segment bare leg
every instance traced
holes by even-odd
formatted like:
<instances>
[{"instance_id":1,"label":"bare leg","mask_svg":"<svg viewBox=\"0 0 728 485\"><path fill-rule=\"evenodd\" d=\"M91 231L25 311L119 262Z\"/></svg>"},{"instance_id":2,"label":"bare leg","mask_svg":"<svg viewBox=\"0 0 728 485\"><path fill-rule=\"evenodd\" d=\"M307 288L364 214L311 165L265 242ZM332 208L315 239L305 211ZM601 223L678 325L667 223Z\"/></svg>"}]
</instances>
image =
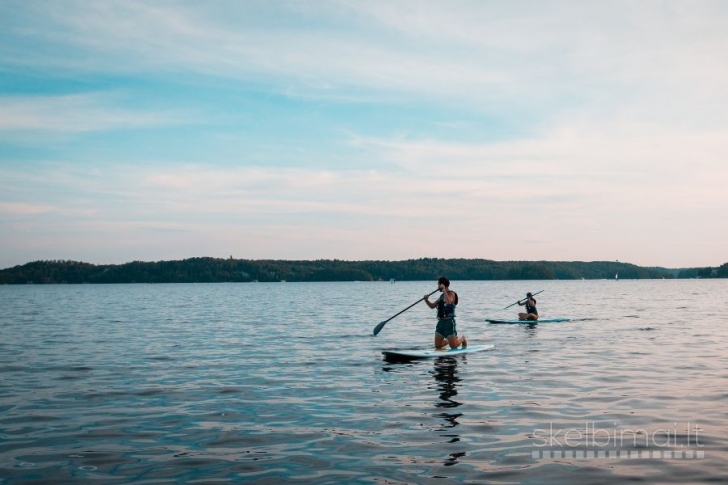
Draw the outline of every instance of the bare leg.
<instances>
[{"instance_id":1,"label":"bare leg","mask_svg":"<svg viewBox=\"0 0 728 485\"><path fill-rule=\"evenodd\" d=\"M448 343L450 347L454 349L459 347L462 343L462 348L466 348L467 346L467 336L459 337L457 335L453 335L448 338Z\"/></svg>"},{"instance_id":2,"label":"bare leg","mask_svg":"<svg viewBox=\"0 0 728 485\"><path fill-rule=\"evenodd\" d=\"M538 320L538 316L539 315L530 313L527 315L527 319L530 320L534 320L532 321Z\"/></svg>"},{"instance_id":3,"label":"bare leg","mask_svg":"<svg viewBox=\"0 0 728 485\"><path fill-rule=\"evenodd\" d=\"M519 320L527 320L529 315L526 313L518 313L518 316Z\"/></svg>"},{"instance_id":4,"label":"bare leg","mask_svg":"<svg viewBox=\"0 0 728 485\"><path fill-rule=\"evenodd\" d=\"M435 341L434 339L435 348L438 350L442 349L446 345L447 341L444 337L439 334L435 334Z\"/></svg>"}]
</instances>

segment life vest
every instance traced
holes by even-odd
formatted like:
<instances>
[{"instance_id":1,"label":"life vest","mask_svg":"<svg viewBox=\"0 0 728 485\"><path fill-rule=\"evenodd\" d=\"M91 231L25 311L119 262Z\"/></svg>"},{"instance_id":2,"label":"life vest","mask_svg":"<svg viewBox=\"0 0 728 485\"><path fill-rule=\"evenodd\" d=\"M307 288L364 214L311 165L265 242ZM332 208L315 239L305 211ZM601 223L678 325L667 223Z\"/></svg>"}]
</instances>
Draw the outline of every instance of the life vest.
<instances>
[{"instance_id":1,"label":"life vest","mask_svg":"<svg viewBox=\"0 0 728 485\"><path fill-rule=\"evenodd\" d=\"M533 314L538 315L538 312L535 305L531 305L531 299L528 299L525 306L527 314ZM535 298L533 301L536 302Z\"/></svg>"},{"instance_id":2,"label":"life vest","mask_svg":"<svg viewBox=\"0 0 728 485\"><path fill-rule=\"evenodd\" d=\"M453 303L447 303L444 298L444 294L440 295L439 299L437 301L437 319L446 319L455 318L455 308L458 303L458 298L457 293L452 292L455 296Z\"/></svg>"}]
</instances>

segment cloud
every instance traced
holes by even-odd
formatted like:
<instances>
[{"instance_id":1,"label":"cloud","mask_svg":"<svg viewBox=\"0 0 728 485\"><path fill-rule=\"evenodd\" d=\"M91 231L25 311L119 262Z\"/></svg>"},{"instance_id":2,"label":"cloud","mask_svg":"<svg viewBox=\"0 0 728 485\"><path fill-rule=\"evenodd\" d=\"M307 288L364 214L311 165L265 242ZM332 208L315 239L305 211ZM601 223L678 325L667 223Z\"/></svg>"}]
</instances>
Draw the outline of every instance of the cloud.
<instances>
[{"instance_id":1,"label":"cloud","mask_svg":"<svg viewBox=\"0 0 728 485\"><path fill-rule=\"evenodd\" d=\"M32 130L77 133L132 128L144 128L165 125L174 125L189 122L189 117L179 112L158 112L120 107L123 102L119 95L112 93L92 93L94 94L21 96L0 96L0 131L23 131Z\"/></svg>"},{"instance_id":2,"label":"cloud","mask_svg":"<svg viewBox=\"0 0 728 485\"><path fill-rule=\"evenodd\" d=\"M47 213L56 211L56 208L48 205L25 203L14 203L0 202L0 214L3 217L24 216L28 216Z\"/></svg>"},{"instance_id":3,"label":"cloud","mask_svg":"<svg viewBox=\"0 0 728 485\"><path fill-rule=\"evenodd\" d=\"M346 217L368 217L426 219L432 216L472 219L495 207L512 215L541 206L579 219L596 210L628 216L643 208L659 208L678 214L701 208L713 214L724 200L723 189L728 180L722 155L728 147L728 132L697 134L674 132L629 138L629 131L597 132L590 127L579 129L557 129L526 141L475 143L359 137L351 141L365 153L388 161L387 169L349 168L332 169L236 165L224 166L196 163L159 164L152 161L131 165L104 165L90 172L65 162L41 166L42 176L33 178L22 172L4 176L9 186L32 183L27 193L70 193L76 201L107 200L96 209L119 214L129 211L131 217L181 220L211 216L243 220L247 217L288 219L291 214L305 214L314 218L336 213ZM686 162L693 168L685 171Z\"/></svg>"},{"instance_id":4,"label":"cloud","mask_svg":"<svg viewBox=\"0 0 728 485\"><path fill-rule=\"evenodd\" d=\"M567 2L519 2L514 4L473 2L394 2L366 4L355 2L283 2L270 9L256 2L220 2L201 4L129 1L123 3L85 2L29 4L21 9L23 21L13 29L19 54L4 52L5 64L34 64L94 72L193 72L225 78L265 81L269 88L304 96L329 94L335 99L360 94L362 89L379 91L383 95L394 92L491 103L548 103L551 98L577 94L577 101L615 98L650 95L655 88L670 93L699 96L706 91L724 96L728 91L723 80L727 68L722 60L728 41L723 33L727 12L719 3L703 2L689 9L668 1L662 9L626 2L612 2L608 5ZM67 56L44 56L35 49L30 56L20 40L26 38L67 47Z\"/></svg>"},{"instance_id":5,"label":"cloud","mask_svg":"<svg viewBox=\"0 0 728 485\"><path fill-rule=\"evenodd\" d=\"M51 76L122 76L195 84L232 82L254 92L278 94L308 103L327 102L345 105L375 103L390 106L423 106L433 124L461 123L462 110L509 124L524 134L558 125L628 120L641 128L679 125L688 130L718 129L728 123L728 65L722 61L728 45L724 27L728 13L719 2L698 2L687 9L678 2L647 6L630 2L593 3L563 2L489 3L464 1L446 5L439 2L394 2L367 4L344 1L318 2L281 2L273 10L264 3L215 2L202 4L133 1L121 3L53 2L23 4L4 36L13 48L0 50L0 59L8 70L41 70ZM6 108L0 126L43 126L72 131L111 129L121 126L150 126L179 118L174 114L101 105L91 94L89 99L60 97L54 100L19 99ZM66 124L59 114L69 103L72 115Z\"/></svg>"}]
</instances>

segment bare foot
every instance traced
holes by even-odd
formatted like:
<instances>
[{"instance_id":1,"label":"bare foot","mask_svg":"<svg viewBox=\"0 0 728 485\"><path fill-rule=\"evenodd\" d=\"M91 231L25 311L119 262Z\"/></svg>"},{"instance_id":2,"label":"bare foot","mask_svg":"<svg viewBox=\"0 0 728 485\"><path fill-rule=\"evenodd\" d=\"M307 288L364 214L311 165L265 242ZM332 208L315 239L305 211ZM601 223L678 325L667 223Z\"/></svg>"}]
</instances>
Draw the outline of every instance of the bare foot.
<instances>
[{"instance_id":1,"label":"bare foot","mask_svg":"<svg viewBox=\"0 0 728 485\"><path fill-rule=\"evenodd\" d=\"M467 347L467 338L464 334L462 338L462 343L461 347L462 349L466 349Z\"/></svg>"}]
</instances>

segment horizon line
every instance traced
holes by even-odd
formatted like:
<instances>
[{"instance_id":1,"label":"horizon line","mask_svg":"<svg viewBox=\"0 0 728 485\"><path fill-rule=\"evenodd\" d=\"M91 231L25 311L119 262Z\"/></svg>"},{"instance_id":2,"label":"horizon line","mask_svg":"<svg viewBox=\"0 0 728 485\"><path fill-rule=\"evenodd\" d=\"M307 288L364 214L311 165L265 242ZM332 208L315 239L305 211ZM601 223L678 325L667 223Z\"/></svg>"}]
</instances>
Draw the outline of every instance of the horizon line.
<instances>
[{"instance_id":1,"label":"horizon line","mask_svg":"<svg viewBox=\"0 0 728 485\"><path fill-rule=\"evenodd\" d=\"M498 260L479 257L475 258L455 257L448 258L444 257L424 257L392 260L382 259L359 259L361 260L332 258L305 259L265 258L234 258L232 255L228 257L202 256L194 256L182 259L138 260L133 260L120 263L93 263L85 261L66 259L40 259L10 266L0 269L2 271L32 264L48 262L54 263L71 263L88 264L94 266L121 266L134 263L148 263L181 262L196 259L202 259L244 261L298 262L335 261L347 263L372 262L381 262L392 263L423 260L466 261L489 261L499 263L511 262L516 263L609 263L627 265L643 268L658 268L668 270L676 270L706 268L717 268L728 262L711 266L691 266L675 267L655 265L644 266L633 263L616 260L547 260L543 259L537 260L514 259L510 260Z\"/></svg>"}]
</instances>

